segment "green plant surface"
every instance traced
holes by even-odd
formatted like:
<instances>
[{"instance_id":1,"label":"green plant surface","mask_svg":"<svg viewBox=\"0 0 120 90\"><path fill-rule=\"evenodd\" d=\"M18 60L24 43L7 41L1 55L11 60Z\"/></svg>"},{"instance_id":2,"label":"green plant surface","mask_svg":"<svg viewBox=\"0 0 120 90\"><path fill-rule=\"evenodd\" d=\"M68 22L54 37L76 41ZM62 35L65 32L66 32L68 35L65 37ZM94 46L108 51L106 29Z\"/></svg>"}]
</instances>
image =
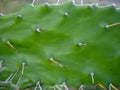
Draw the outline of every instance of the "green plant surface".
<instances>
[{"instance_id":1,"label":"green plant surface","mask_svg":"<svg viewBox=\"0 0 120 90\"><path fill-rule=\"evenodd\" d=\"M81 6L73 4L72 2L67 2L63 4L55 5L43 4L39 6L33 6L29 5L20 11L16 13L2 16L0 16L0 57L3 61L1 69L5 68L0 73L0 79L1 83L0 84L1 88L6 88L12 90L19 87L20 90L24 90L30 87L35 90L36 82L39 81L41 82L41 87L49 90L51 86L65 82L67 83L67 85L76 90L81 84L86 85L91 85L100 83L106 87L108 87L108 84L113 83L119 89L120 77L119 67L120 59L120 26L118 22L120 22L120 10L115 8L113 5L108 6L86 5ZM8 80L11 84L6 85L6 81L4 86L2 84L11 74L15 74L16 71L18 71L16 75L12 79ZM91 74L93 72L94 72L93 80ZM113 24L115 23L114 26L108 26ZM17 80L20 79L20 82Z\"/></svg>"}]
</instances>

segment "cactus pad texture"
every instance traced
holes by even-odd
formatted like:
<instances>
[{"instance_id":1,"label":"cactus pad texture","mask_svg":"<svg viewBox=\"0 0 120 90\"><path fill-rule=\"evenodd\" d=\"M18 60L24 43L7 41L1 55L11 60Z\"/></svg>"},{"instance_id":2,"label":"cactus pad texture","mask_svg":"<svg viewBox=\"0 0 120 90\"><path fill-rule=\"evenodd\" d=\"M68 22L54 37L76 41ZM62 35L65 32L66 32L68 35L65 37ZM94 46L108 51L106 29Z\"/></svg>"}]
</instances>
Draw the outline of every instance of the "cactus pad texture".
<instances>
[{"instance_id":1,"label":"cactus pad texture","mask_svg":"<svg viewBox=\"0 0 120 90\"><path fill-rule=\"evenodd\" d=\"M120 9L116 9L113 5L106 6L88 5L76 5L71 2L67 2L59 5L55 5L43 4L38 6L34 6L29 5L20 11L16 13L2 16L0 16L0 90L79 90L85 90L105 90L109 89L118 90L120 87L120 73L119 69L120 61L120 17Z\"/></svg>"}]
</instances>

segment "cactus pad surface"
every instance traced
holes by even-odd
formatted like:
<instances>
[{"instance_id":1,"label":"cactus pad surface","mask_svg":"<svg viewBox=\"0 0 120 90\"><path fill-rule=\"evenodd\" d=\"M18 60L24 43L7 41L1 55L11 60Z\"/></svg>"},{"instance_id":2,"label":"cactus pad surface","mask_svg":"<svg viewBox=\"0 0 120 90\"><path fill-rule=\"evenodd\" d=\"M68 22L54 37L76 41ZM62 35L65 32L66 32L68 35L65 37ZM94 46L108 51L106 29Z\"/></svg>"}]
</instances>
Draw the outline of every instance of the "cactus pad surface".
<instances>
[{"instance_id":1,"label":"cactus pad surface","mask_svg":"<svg viewBox=\"0 0 120 90\"><path fill-rule=\"evenodd\" d=\"M120 63L120 24L119 26L120 18L120 9L116 9L113 5L106 6L88 5L76 5L71 2L67 2L59 5L54 5L44 4L37 6L33 6L35 7L29 5L20 11L16 13L2 16L0 16L0 72L0 89L3 90L19 90L17 89L24 90L39 90L44 89L49 90L53 90L52 86L56 86L60 88L58 90L68 89L65 88L66 84L70 90L77 90L81 84L85 85L88 90L94 85L101 84L107 88L110 83L112 83L118 88L120 88L120 73L119 69ZM95 87L99 90L103 90L101 85L101 87ZM64 87L60 86L62 84ZM64 82L65 86L62 83Z\"/></svg>"}]
</instances>

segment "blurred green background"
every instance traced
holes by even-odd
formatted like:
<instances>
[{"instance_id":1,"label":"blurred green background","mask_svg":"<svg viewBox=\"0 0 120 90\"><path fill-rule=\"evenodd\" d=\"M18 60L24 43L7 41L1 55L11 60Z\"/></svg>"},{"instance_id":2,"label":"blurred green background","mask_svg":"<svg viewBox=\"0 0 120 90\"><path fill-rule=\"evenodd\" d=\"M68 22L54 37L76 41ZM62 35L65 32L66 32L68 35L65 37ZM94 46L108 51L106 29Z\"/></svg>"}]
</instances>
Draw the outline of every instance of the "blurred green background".
<instances>
[{"instance_id":1,"label":"blurred green background","mask_svg":"<svg viewBox=\"0 0 120 90\"><path fill-rule=\"evenodd\" d=\"M21 9L25 6L32 3L33 0L0 0L0 13L2 13L6 14L15 12ZM103 5L114 4L112 3L116 4L117 7L120 7L120 0L83 0L84 4L89 4L96 3L94 4L98 3L99 5ZM36 0L35 3L37 5L44 3L48 3L46 2L51 3L55 3L58 1L56 0ZM80 0L74 0L78 5L80 2ZM62 3L66 1L69 1L67 0L60 0L60 3Z\"/></svg>"}]
</instances>

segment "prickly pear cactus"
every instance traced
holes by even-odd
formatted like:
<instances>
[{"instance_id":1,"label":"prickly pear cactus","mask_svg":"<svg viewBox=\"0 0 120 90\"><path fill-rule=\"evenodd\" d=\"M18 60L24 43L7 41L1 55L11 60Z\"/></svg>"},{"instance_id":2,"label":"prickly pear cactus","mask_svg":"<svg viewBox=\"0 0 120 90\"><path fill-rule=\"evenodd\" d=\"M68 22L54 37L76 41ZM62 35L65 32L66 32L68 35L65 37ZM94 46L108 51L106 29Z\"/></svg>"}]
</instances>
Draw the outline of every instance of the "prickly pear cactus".
<instances>
[{"instance_id":1,"label":"prickly pear cactus","mask_svg":"<svg viewBox=\"0 0 120 90\"><path fill-rule=\"evenodd\" d=\"M120 9L116 9L113 4L109 6L85 5L76 5L71 2L67 2L59 5L53 5L45 4L38 6L34 6L29 5L20 11L16 13L2 16L0 16L0 90L79 90L108 90L106 89L113 90L118 90L120 87L120 71L119 73L120 54Z\"/></svg>"}]
</instances>

